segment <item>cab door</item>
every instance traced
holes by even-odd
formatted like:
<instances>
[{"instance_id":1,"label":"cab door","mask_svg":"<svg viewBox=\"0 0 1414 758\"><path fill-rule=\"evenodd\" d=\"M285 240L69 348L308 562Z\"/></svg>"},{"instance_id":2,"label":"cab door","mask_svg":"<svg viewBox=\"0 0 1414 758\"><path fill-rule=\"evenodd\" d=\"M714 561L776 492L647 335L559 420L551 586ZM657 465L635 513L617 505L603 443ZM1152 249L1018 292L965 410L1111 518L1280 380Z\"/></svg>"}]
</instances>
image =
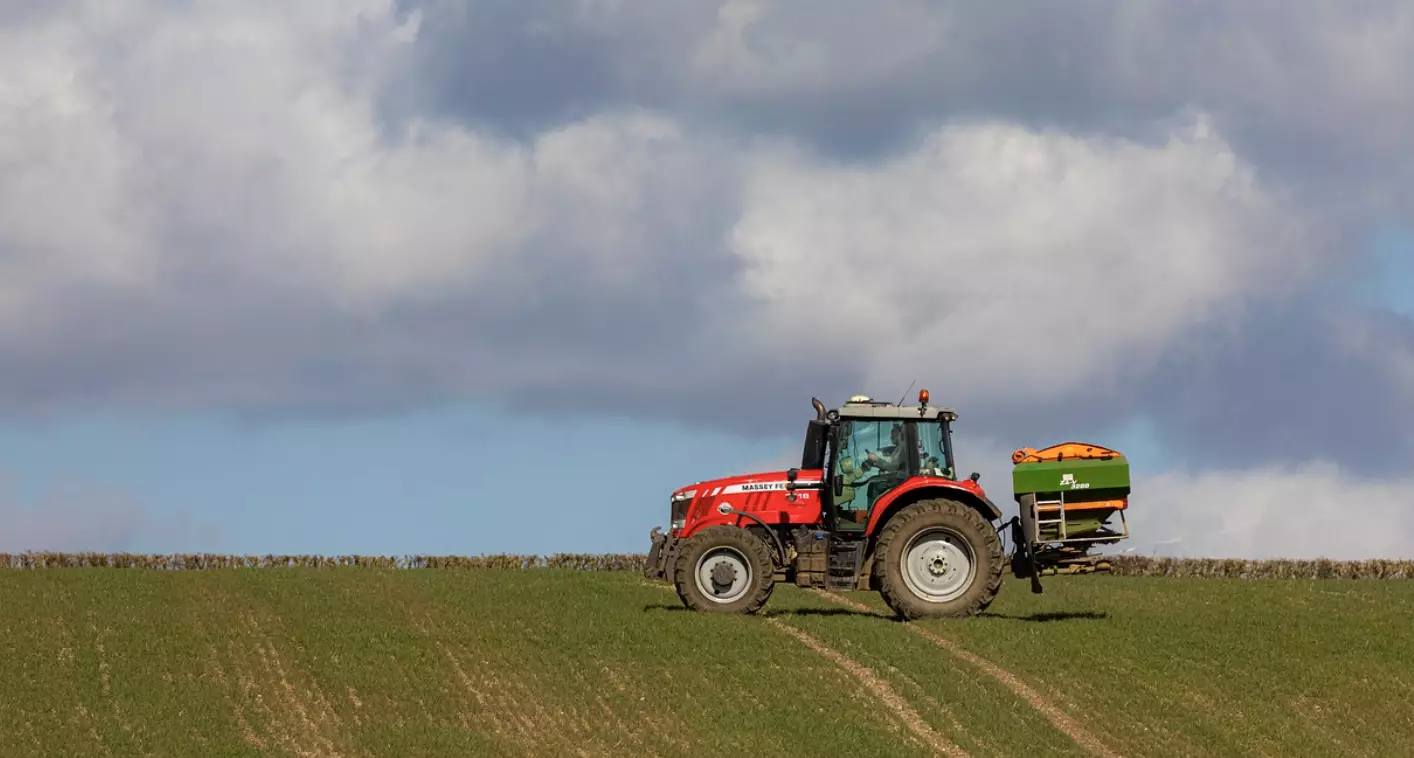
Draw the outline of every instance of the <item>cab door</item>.
<instances>
[{"instance_id":1,"label":"cab door","mask_svg":"<svg viewBox=\"0 0 1414 758\"><path fill-rule=\"evenodd\" d=\"M911 425L899 419L847 419L841 421L837 441L833 452L832 469L839 485L832 497L831 506L837 532L862 532L866 529L870 513L879 500L906 481L917 466L915 443L911 438Z\"/></svg>"}]
</instances>

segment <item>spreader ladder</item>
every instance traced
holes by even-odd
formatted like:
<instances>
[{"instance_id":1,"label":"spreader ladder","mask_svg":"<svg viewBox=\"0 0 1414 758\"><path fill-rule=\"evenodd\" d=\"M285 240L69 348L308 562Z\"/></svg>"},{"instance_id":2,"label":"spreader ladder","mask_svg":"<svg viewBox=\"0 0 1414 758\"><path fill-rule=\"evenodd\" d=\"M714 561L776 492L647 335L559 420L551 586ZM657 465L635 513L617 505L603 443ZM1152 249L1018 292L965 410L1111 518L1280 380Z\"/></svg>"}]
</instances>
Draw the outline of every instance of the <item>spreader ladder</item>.
<instances>
[{"instance_id":1,"label":"spreader ladder","mask_svg":"<svg viewBox=\"0 0 1414 758\"><path fill-rule=\"evenodd\" d=\"M1105 541L1129 538L1125 509L1119 509L1118 514L1121 520L1122 534L1117 537L1113 535L1089 537L1069 537L1066 522L1066 512L1064 498L1065 494L1063 490L1055 500L1035 500L1033 506L1033 515L1036 526L1037 538L1041 536L1042 527L1049 525L1056 525L1058 532L1057 542L1088 542ZM1056 506L1057 519L1042 519L1041 514L1042 506Z\"/></svg>"}]
</instances>

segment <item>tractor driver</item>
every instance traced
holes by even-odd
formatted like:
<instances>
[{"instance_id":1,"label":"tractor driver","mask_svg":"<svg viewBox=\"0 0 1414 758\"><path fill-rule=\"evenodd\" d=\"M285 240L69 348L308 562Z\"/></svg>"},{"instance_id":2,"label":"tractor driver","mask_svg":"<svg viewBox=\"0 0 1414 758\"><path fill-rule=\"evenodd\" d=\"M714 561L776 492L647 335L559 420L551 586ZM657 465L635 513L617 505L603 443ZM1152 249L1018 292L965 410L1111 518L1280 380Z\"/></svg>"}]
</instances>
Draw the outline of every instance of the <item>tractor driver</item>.
<instances>
[{"instance_id":1,"label":"tractor driver","mask_svg":"<svg viewBox=\"0 0 1414 758\"><path fill-rule=\"evenodd\" d=\"M901 423L896 423L891 427L890 438L891 443L886 452L866 451L866 465L872 464L883 473L901 472L905 467L907 460L903 443L903 427Z\"/></svg>"},{"instance_id":2,"label":"tractor driver","mask_svg":"<svg viewBox=\"0 0 1414 758\"><path fill-rule=\"evenodd\" d=\"M865 459L856 463L851 448L863 442L863 438L850 434L843 437L837 468L844 485L840 494L833 499L839 518L846 523L861 524L867 517L870 503L877 495L878 489L872 485L876 479L885 478L893 479L888 474L905 471L907 463L906 450L903 444L903 424L895 422L891 427L890 436L891 444L878 452L865 449ZM871 468L877 471L877 475L872 475ZM865 492L873 493L872 497Z\"/></svg>"}]
</instances>

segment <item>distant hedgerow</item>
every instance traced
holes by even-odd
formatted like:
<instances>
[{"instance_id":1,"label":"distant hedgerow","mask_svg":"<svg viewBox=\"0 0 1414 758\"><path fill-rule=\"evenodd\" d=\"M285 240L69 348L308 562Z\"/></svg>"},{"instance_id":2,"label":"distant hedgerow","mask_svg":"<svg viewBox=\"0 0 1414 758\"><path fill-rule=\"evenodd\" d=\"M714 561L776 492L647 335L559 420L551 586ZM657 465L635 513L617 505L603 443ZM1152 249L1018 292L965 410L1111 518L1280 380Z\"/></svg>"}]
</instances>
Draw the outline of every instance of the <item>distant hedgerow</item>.
<instances>
[{"instance_id":1,"label":"distant hedgerow","mask_svg":"<svg viewBox=\"0 0 1414 758\"><path fill-rule=\"evenodd\" d=\"M1377 559L1354 561L1339 561L1328 559L1276 559L1258 560L1203 558L1176 558L1129 556L1110 557L1112 572L1117 575L1140 576L1259 579L1414 579L1414 561Z\"/></svg>"},{"instance_id":2,"label":"distant hedgerow","mask_svg":"<svg viewBox=\"0 0 1414 758\"><path fill-rule=\"evenodd\" d=\"M131 568L165 570L196 570L293 567L306 568L357 567L388 569L500 569L563 568L594 571L642 571L646 555L583 554L527 555L445 556L289 555L157 554L27 552L19 554L0 553L0 568L25 569L58 568Z\"/></svg>"},{"instance_id":3,"label":"distant hedgerow","mask_svg":"<svg viewBox=\"0 0 1414 758\"><path fill-rule=\"evenodd\" d=\"M265 568L317 568L356 567L382 569L492 569L496 570L550 568L590 571L640 572L645 566L645 554L588 554L448 556L286 555L158 554L28 552L17 554L0 554L0 568L23 569L64 568L131 568L161 570L199 570ZM1108 556L1114 575L1129 576L1249 579L1414 579L1414 561L1377 559L1356 561L1278 559L1266 560Z\"/></svg>"}]
</instances>

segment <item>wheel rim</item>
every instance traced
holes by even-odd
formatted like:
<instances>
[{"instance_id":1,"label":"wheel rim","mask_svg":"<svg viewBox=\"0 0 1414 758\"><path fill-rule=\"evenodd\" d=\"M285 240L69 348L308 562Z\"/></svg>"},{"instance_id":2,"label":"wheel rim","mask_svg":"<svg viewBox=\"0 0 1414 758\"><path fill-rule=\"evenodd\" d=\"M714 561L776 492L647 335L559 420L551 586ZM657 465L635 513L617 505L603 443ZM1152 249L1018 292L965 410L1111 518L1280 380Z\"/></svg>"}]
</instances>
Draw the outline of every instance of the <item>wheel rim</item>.
<instances>
[{"instance_id":1,"label":"wheel rim","mask_svg":"<svg viewBox=\"0 0 1414 758\"><path fill-rule=\"evenodd\" d=\"M946 602L961 596L970 586L976 575L975 555L968 541L956 532L943 528L930 528L919 533L910 540L902 554L900 567L905 584L914 595L928 602Z\"/></svg>"},{"instance_id":2,"label":"wheel rim","mask_svg":"<svg viewBox=\"0 0 1414 758\"><path fill-rule=\"evenodd\" d=\"M739 550L725 545L708 550L698 561L694 572L698 590L709 600L719 603L730 603L739 599L747 593L752 583L753 573L749 560Z\"/></svg>"}]
</instances>

